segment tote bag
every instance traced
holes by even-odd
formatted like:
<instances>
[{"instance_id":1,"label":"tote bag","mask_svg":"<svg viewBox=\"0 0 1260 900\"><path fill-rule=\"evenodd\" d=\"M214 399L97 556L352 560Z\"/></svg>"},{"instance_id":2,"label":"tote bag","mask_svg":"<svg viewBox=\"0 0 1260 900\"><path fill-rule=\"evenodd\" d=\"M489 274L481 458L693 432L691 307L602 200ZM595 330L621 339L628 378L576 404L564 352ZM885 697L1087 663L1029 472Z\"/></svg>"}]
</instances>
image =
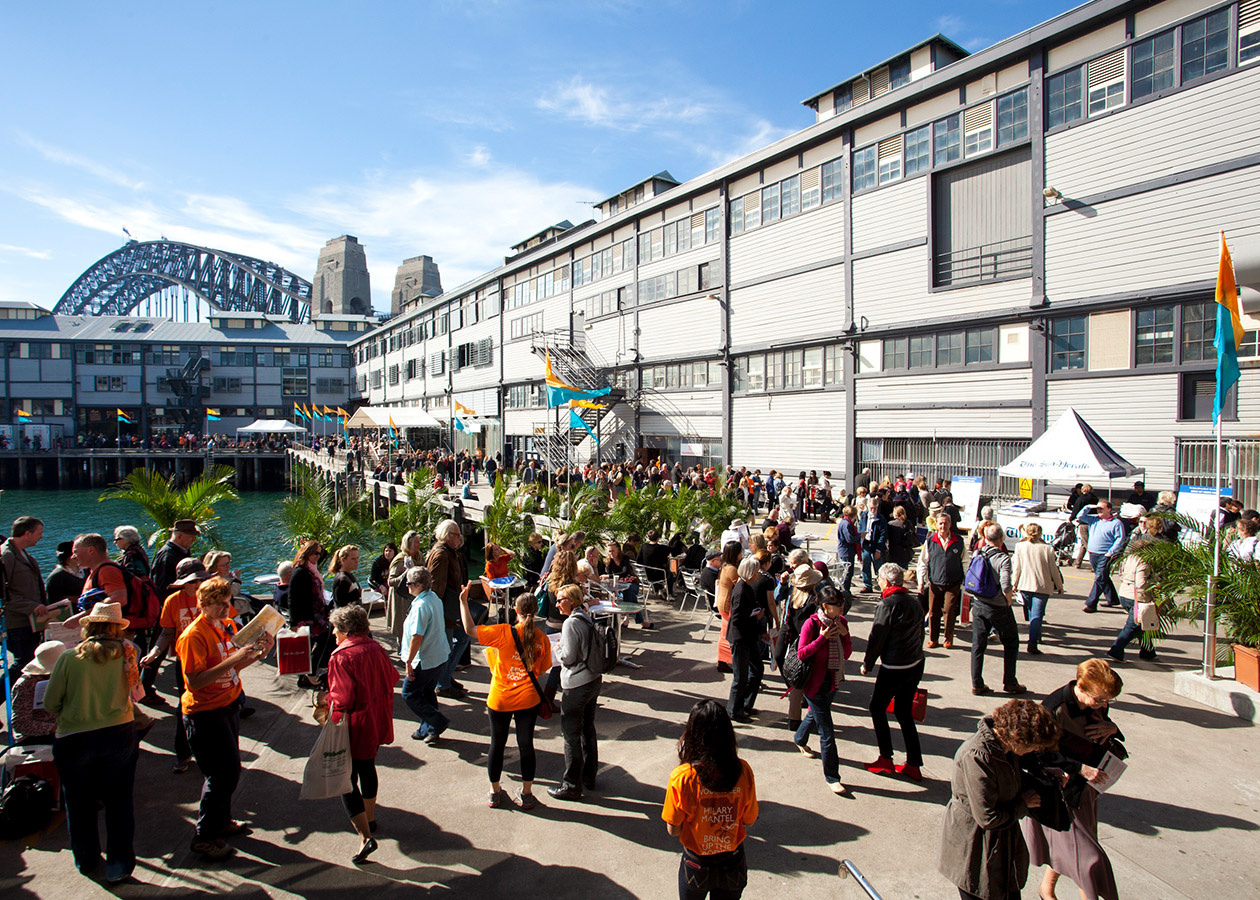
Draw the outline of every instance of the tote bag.
<instances>
[{"instance_id":1,"label":"tote bag","mask_svg":"<svg viewBox=\"0 0 1260 900\"><path fill-rule=\"evenodd\" d=\"M323 726L305 767L302 786L299 799L323 799L337 797L349 792L351 788L351 759L347 717L342 715L339 723L334 724L330 717Z\"/></svg>"}]
</instances>

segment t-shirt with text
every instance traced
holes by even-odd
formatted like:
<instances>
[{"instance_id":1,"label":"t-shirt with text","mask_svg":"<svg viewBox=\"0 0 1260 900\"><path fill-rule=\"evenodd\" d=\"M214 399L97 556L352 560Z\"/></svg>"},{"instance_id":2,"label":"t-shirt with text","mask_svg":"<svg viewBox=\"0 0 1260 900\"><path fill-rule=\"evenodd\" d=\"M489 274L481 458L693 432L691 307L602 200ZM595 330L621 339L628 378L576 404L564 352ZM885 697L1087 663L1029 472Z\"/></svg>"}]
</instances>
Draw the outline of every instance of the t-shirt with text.
<instances>
[{"instance_id":1,"label":"t-shirt with text","mask_svg":"<svg viewBox=\"0 0 1260 900\"><path fill-rule=\"evenodd\" d=\"M239 674L236 669L230 669L209 684L195 691L188 687L188 672L203 672L220 664L237 649L230 639L234 629L230 620L213 621L200 614L184 631L176 641L176 651L183 672L186 688L181 698L181 710L187 714L223 708L233 702L242 692Z\"/></svg>"},{"instance_id":2,"label":"t-shirt with text","mask_svg":"<svg viewBox=\"0 0 1260 900\"><path fill-rule=\"evenodd\" d=\"M527 709L538 704L540 700L516 648L511 625L478 626L476 635L478 643L487 649L486 658L491 671L491 683L486 705L494 711L514 711ZM536 679L552 667L551 642L536 628L533 637L538 650L533 668Z\"/></svg>"},{"instance_id":3,"label":"t-shirt with text","mask_svg":"<svg viewBox=\"0 0 1260 900\"><path fill-rule=\"evenodd\" d=\"M687 762L678 766L671 773L662 815L664 821L679 828L682 845L695 854L702 856L731 852L739 848L746 835L746 827L754 823L759 813L753 772L747 762L741 760L741 775L733 788L726 792L713 792L704 787L693 766Z\"/></svg>"}]
</instances>

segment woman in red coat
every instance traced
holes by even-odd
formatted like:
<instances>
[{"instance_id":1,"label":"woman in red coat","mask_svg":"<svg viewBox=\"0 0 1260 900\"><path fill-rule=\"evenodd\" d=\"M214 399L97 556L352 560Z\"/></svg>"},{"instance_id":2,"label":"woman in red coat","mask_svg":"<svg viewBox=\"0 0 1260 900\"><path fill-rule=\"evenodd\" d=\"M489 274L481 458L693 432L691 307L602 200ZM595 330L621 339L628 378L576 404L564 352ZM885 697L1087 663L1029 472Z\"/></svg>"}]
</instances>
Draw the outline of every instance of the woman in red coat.
<instances>
[{"instance_id":1,"label":"woman in red coat","mask_svg":"<svg viewBox=\"0 0 1260 900\"><path fill-rule=\"evenodd\" d=\"M360 850L351 858L354 863L363 863L378 846L372 834L376 829L374 814L378 785L375 761L379 746L393 742L393 687L400 678L386 652L370 635L367 613L360 605L353 604L333 610L330 619L337 645L329 660L327 706L336 723L342 715L347 715L352 760L351 791L343 795L342 799L355 830L361 838Z\"/></svg>"}]
</instances>

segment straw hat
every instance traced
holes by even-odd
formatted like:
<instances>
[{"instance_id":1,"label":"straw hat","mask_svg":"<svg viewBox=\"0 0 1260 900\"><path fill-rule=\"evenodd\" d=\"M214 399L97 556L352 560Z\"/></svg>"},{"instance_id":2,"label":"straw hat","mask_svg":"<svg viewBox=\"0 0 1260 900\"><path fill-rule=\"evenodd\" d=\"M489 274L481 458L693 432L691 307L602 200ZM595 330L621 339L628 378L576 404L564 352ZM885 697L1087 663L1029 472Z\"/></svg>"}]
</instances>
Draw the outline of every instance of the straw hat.
<instances>
[{"instance_id":1,"label":"straw hat","mask_svg":"<svg viewBox=\"0 0 1260 900\"><path fill-rule=\"evenodd\" d=\"M791 583L794 588L808 588L817 585L822 579L822 574L810 564L803 563L794 568L791 578Z\"/></svg>"},{"instance_id":2,"label":"straw hat","mask_svg":"<svg viewBox=\"0 0 1260 900\"><path fill-rule=\"evenodd\" d=\"M102 623L117 624L126 628L129 624L129 620L123 617L121 605L117 603L105 602L99 602L94 605L90 613L79 621L84 624L91 623Z\"/></svg>"},{"instance_id":3,"label":"straw hat","mask_svg":"<svg viewBox=\"0 0 1260 900\"><path fill-rule=\"evenodd\" d=\"M729 528L733 530L736 530L746 525L746 523L744 520L737 518L733 518L730 523Z\"/></svg>"},{"instance_id":4,"label":"straw hat","mask_svg":"<svg viewBox=\"0 0 1260 900\"><path fill-rule=\"evenodd\" d=\"M22 673L26 675L49 675L57 659L67 648L63 642L54 640L41 643L35 651L35 658L23 667Z\"/></svg>"},{"instance_id":5,"label":"straw hat","mask_svg":"<svg viewBox=\"0 0 1260 900\"><path fill-rule=\"evenodd\" d=\"M176 570L176 579L169 585L173 588L182 587L203 581L211 577L200 560L192 557L179 561Z\"/></svg>"}]
</instances>

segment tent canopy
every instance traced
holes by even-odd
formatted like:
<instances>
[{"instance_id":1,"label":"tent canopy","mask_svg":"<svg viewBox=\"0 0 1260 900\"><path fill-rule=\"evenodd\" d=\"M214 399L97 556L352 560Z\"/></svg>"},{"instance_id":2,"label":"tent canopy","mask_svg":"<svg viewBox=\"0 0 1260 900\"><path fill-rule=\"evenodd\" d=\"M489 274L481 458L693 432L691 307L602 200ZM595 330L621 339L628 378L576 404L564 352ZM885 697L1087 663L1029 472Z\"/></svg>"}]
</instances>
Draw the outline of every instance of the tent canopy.
<instances>
[{"instance_id":1,"label":"tent canopy","mask_svg":"<svg viewBox=\"0 0 1260 900\"><path fill-rule=\"evenodd\" d=\"M347 422L344 428L388 428L391 417L397 428L440 428L444 427L436 419L424 410L414 407L391 408L387 407L361 407Z\"/></svg>"},{"instance_id":2,"label":"tent canopy","mask_svg":"<svg viewBox=\"0 0 1260 900\"><path fill-rule=\"evenodd\" d=\"M1026 450L1010 463L998 469L999 475L1064 483L1096 479L1122 478L1145 472L1144 468L1134 466L1114 451L1074 409L1069 407L1052 426Z\"/></svg>"},{"instance_id":3,"label":"tent canopy","mask_svg":"<svg viewBox=\"0 0 1260 900\"><path fill-rule=\"evenodd\" d=\"M258 434L269 433L300 434L307 434L307 429L283 419L259 419L249 425L236 429L238 433Z\"/></svg>"}]
</instances>

